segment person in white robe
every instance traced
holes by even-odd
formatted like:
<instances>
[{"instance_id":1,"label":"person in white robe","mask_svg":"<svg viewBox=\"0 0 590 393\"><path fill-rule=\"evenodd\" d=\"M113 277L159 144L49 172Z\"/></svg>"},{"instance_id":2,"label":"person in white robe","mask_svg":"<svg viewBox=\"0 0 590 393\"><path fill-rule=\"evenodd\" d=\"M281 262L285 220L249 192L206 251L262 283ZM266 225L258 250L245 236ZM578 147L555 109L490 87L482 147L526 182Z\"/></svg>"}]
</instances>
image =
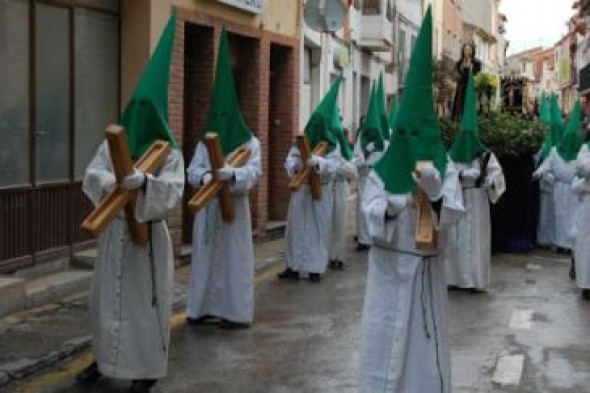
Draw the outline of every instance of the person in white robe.
<instances>
[{"instance_id":1,"label":"person in white robe","mask_svg":"<svg viewBox=\"0 0 590 393\"><path fill-rule=\"evenodd\" d=\"M342 155L340 163L334 177L333 188L333 203L331 241L329 255L329 265L331 269L338 270L343 269L346 252L346 241L348 230L348 220L350 212L349 205L349 200L350 192L349 185L356 177L356 167L352 161L353 153L346 137L340 145L342 151Z\"/></svg>"},{"instance_id":2,"label":"person in white robe","mask_svg":"<svg viewBox=\"0 0 590 393\"><path fill-rule=\"evenodd\" d=\"M573 233L575 239L574 243L575 273L575 278L577 286L582 290L582 295L585 300L590 300L590 151L586 143L579 152L576 165L577 174L572 183L572 189L579 200L579 204L575 219Z\"/></svg>"},{"instance_id":3,"label":"person in white robe","mask_svg":"<svg viewBox=\"0 0 590 393\"><path fill-rule=\"evenodd\" d=\"M328 265L332 234L332 221L334 202L334 178L342 161L342 147L347 148L343 133L339 110L337 104L338 94L343 78L341 74L335 81L312 114L305 128L305 136L312 152L321 141L328 144L328 152L324 156L312 155L307 162L303 162L299 148L295 144L291 147L285 162L286 175L291 179L306 166L318 175L321 183L321 199L314 200L308 182L291 193L289 204L285 234L285 253L286 269L277 275L280 280L298 280L301 273L308 273L309 282L319 282Z\"/></svg>"},{"instance_id":4,"label":"person in white robe","mask_svg":"<svg viewBox=\"0 0 590 393\"><path fill-rule=\"evenodd\" d=\"M359 363L358 393L444 392L451 392L450 353L448 339L448 308L444 265L436 247L426 249L416 246L415 235L417 212L414 192L423 192L430 202L434 225L439 231L452 224L463 211L462 194L456 171L447 159L434 106L433 91L422 86L432 86L432 13L428 7L411 59L396 127L387 151L370 173L366 190L363 196L363 211L367 218L372 245L369 251L369 266L363 311ZM420 169L414 170L421 161Z\"/></svg>"},{"instance_id":5,"label":"person in white robe","mask_svg":"<svg viewBox=\"0 0 590 393\"><path fill-rule=\"evenodd\" d=\"M505 181L502 169L495 155L482 144L479 135L473 76L470 75L466 89L464 110L459 133L457 134L449 152L449 156L459 174L462 189L465 212L454 226L448 229L442 252L447 276L447 283L451 289L466 289L476 292L486 290L490 283L491 257L491 236L490 203L496 203L505 191Z\"/></svg>"},{"instance_id":6,"label":"person in white robe","mask_svg":"<svg viewBox=\"0 0 590 393\"><path fill-rule=\"evenodd\" d=\"M354 162L356 166L358 175L357 188L357 251L363 251L369 248L371 240L368 231L368 226L365 217L362 213L362 206L361 201L367 182L370 167L380 159L387 148L388 142L385 138L382 129L382 123L379 115L371 114L372 110L378 110L378 104L375 90L373 85L370 98L367 116L366 116L356 140L354 150Z\"/></svg>"},{"instance_id":7,"label":"person in white robe","mask_svg":"<svg viewBox=\"0 0 590 393\"><path fill-rule=\"evenodd\" d=\"M220 169L220 179L228 179L235 217L231 223L225 222L222 218L217 197L210 201L205 208L196 215L193 226L193 243L192 266L188 291L186 316L190 323L205 322L209 319L221 319L221 327L226 328L248 327L253 321L254 309L254 263L249 196L249 192L257 183L261 172L260 143L253 135L249 141L240 146L248 149L252 153L244 167ZM211 181L210 162L205 145L201 141L197 146L194 156L187 170L187 181L198 189ZM232 153L226 158L231 160Z\"/></svg>"},{"instance_id":8,"label":"person in white robe","mask_svg":"<svg viewBox=\"0 0 590 393\"><path fill-rule=\"evenodd\" d=\"M578 198L572 191L571 187L576 171L576 157L582 144L579 115L572 116L558 145L552 149L549 155L534 173L533 177L544 181L553 185L554 195L555 217L555 244L560 252L569 252L573 247L572 224L574 220L578 205Z\"/></svg>"},{"instance_id":9,"label":"person in white robe","mask_svg":"<svg viewBox=\"0 0 590 393\"><path fill-rule=\"evenodd\" d=\"M240 149L246 149L251 153L245 165L237 168L227 165L217 170L217 178L228 185L235 215L232 222L226 222L222 217L218 197L211 199L205 207L196 214L193 225L193 248L190 280L188 290L186 315L188 324L206 323L219 320L222 329L241 329L250 327L254 317L254 258L249 197L249 192L258 182L261 172L261 156L259 140L249 130L241 113L233 80L227 32L223 29L220 38L214 87L205 130L216 133L219 138L223 155L227 163ZM187 180L196 188L205 187L212 179L210 160L206 145L202 141L197 144L194 156L187 170Z\"/></svg>"},{"instance_id":10,"label":"person in white robe","mask_svg":"<svg viewBox=\"0 0 590 393\"><path fill-rule=\"evenodd\" d=\"M90 384L103 376L132 380L130 392L140 393L149 392L156 382L167 375L170 334L170 318L172 310L174 261L172 244L165 220L168 212L175 207L182 197L185 182L183 157L168 125L168 93L171 57L175 35L176 15L172 14L166 26L159 42L121 118L131 159L137 162L156 141L167 141L171 149L162 166L153 173L144 173L136 169L117 186L107 142L103 143L87 168L82 187L89 199L96 205L116 186L137 192L135 218L148 226L148 245L139 245L132 242L123 211L99 235L95 268L90 295L91 327L95 360L76 377L78 383Z\"/></svg>"}]
</instances>

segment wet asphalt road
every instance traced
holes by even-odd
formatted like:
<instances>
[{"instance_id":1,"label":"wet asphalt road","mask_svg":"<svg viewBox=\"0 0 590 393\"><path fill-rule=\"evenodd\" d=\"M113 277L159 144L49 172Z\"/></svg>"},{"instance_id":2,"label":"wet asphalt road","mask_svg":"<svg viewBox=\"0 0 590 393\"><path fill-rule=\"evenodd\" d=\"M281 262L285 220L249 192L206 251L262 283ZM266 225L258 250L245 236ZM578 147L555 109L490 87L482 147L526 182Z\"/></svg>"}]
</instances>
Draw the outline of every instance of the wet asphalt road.
<instances>
[{"instance_id":1,"label":"wet asphalt road","mask_svg":"<svg viewBox=\"0 0 590 393\"><path fill-rule=\"evenodd\" d=\"M328 272L320 284L313 284L304 279L297 282L279 282L270 271L269 279L257 286L255 324L248 331L221 331L216 325L197 327L181 324L173 331L169 376L158 383L153 392L277 393L298 392L355 392L360 323L366 271L366 253L356 253L351 248L345 271ZM590 302L584 302L573 282L567 277L568 261L566 257L544 252L537 252L531 255L502 255L494 257L490 292L484 294L450 293L453 392L466 393L494 392L571 393L590 392ZM126 391L127 383L103 380L93 388L76 387L68 371L89 360L87 356L51 373L34 377L14 391L52 393L105 392L114 393ZM493 382L502 380L506 385ZM504 363L510 366L503 371Z\"/></svg>"}]
</instances>

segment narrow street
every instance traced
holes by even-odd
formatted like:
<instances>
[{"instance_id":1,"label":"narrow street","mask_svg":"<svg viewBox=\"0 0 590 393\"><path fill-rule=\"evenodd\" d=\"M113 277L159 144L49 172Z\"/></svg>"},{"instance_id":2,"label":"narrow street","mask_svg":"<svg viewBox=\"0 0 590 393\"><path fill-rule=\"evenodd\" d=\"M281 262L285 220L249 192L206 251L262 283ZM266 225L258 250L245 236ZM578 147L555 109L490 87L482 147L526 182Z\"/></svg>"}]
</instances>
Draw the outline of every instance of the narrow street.
<instances>
[{"instance_id":1,"label":"narrow street","mask_svg":"<svg viewBox=\"0 0 590 393\"><path fill-rule=\"evenodd\" d=\"M274 275L281 267L276 266L260 277L256 292L256 319L253 328L243 331L224 331L215 326L192 327L185 325L181 314L175 315L169 371L169 376L158 384L154 392L257 392L279 393L288 392L355 392L361 311L364 292L367 254L354 252L351 247L347 268L342 272L329 272L318 286L304 279L297 282L278 282ZM453 392L462 393L502 392L559 393L590 392L590 303L582 301L579 292L567 275L569 265L567 257L539 251L528 255L501 255L493 257L492 288L485 294L450 293ZM78 387L73 382L74 375L87 364L91 356L87 353L61 367L12 387L10 391L50 393L80 392L126 392L127 383L102 380L94 388Z\"/></svg>"}]
</instances>

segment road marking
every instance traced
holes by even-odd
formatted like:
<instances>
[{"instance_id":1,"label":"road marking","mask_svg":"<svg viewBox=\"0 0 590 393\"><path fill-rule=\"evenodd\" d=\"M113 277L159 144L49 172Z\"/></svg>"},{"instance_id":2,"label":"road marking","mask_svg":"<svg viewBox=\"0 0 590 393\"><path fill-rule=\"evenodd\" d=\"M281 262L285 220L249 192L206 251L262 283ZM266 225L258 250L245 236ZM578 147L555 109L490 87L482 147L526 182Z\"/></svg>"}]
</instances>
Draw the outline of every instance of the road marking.
<instances>
[{"instance_id":1,"label":"road marking","mask_svg":"<svg viewBox=\"0 0 590 393\"><path fill-rule=\"evenodd\" d=\"M495 383L503 386L508 385L519 385L522 373L524 362L524 355L520 354L515 355L509 355L499 358L492 380Z\"/></svg>"},{"instance_id":2,"label":"road marking","mask_svg":"<svg viewBox=\"0 0 590 393\"><path fill-rule=\"evenodd\" d=\"M54 371L36 377L15 390L15 393L34 393L46 388L74 379L76 375L89 366L93 359L92 351L88 350L84 354L62 366L60 371ZM254 277L254 285L259 285L268 280L276 276L276 274L284 269L285 265L281 262L274 265ZM184 311L173 314L170 319L171 327L175 328L185 323L186 316Z\"/></svg>"},{"instance_id":3,"label":"road marking","mask_svg":"<svg viewBox=\"0 0 590 393\"><path fill-rule=\"evenodd\" d=\"M532 310L520 310L517 309L513 310L510 322L509 327L513 329L527 329L525 330L531 329L533 312Z\"/></svg>"}]
</instances>

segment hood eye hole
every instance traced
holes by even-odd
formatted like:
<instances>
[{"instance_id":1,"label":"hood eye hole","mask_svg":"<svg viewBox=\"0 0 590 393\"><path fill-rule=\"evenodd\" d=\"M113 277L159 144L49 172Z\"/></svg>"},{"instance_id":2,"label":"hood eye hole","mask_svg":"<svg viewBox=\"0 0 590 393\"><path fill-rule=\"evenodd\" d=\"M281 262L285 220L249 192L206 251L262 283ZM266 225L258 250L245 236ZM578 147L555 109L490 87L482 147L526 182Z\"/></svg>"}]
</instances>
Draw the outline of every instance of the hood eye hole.
<instances>
[{"instance_id":1,"label":"hood eye hole","mask_svg":"<svg viewBox=\"0 0 590 393\"><path fill-rule=\"evenodd\" d=\"M411 131L411 135L415 137L416 137L418 136L418 132L416 130L412 130L414 131Z\"/></svg>"}]
</instances>

